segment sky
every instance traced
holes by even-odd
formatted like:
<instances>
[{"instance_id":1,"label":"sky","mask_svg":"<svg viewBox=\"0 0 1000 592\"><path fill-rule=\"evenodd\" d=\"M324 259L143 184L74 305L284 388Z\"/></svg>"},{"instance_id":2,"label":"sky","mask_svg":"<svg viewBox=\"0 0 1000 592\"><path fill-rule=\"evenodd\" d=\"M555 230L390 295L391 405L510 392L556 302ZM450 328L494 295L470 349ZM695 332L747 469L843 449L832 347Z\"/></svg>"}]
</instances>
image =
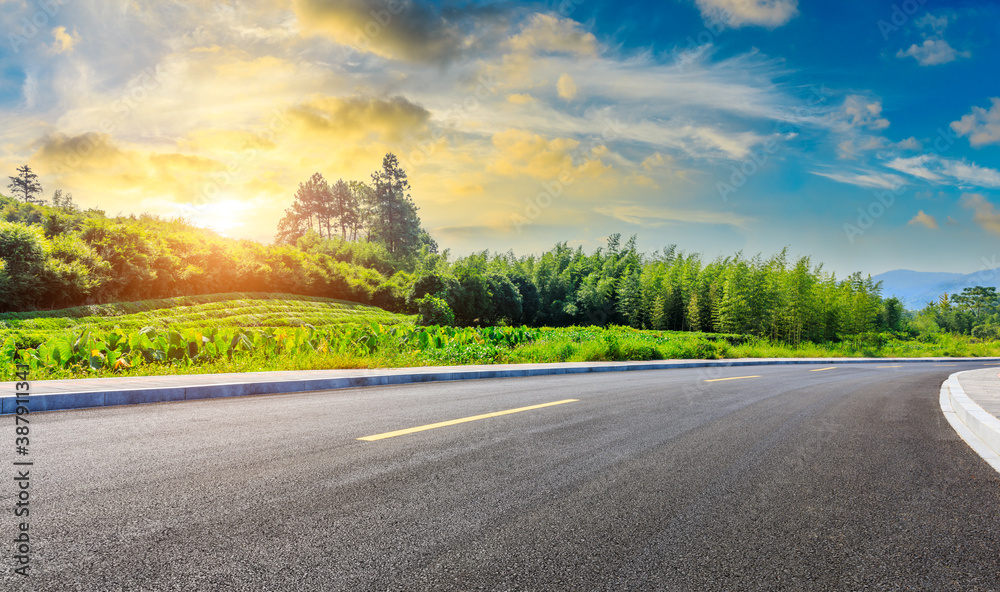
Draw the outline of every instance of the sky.
<instances>
[{"instance_id":1,"label":"sky","mask_svg":"<svg viewBox=\"0 0 1000 592\"><path fill-rule=\"evenodd\" d=\"M99 207L111 215L145 212L188 220L231 236L269 242L298 185L318 171L329 180L368 180L387 152L396 154L408 174L422 223L441 246L458 256L483 249L537 254L560 241L592 251L612 234L637 235L639 248L650 251L672 244L710 259L735 253L807 255L839 274L905 269L967 273L1000 267L1000 9L995 2L898 1L712 0L420 3L403 0L183 0L0 0L0 169L6 177L25 163L38 173L46 196L60 188L84 207Z\"/></svg>"}]
</instances>

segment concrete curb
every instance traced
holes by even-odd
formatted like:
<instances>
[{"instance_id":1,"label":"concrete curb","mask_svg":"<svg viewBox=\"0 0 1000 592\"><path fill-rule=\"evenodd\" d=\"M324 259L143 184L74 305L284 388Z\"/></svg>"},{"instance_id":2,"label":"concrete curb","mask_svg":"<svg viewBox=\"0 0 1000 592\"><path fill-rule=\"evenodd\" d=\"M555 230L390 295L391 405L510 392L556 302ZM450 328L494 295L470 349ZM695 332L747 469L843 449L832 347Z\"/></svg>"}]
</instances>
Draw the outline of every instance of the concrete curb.
<instances>
[{"instance_id":1,"label":"concrete curb","mask_svg":"<svg viewBox=\"0 0 1000 592\"><path fill-rule=\"evenodd\" d=\"M197 384L141 388L109 389L30 395L30 408L32 412L216 398L268 394L282 394L323 390L457 380L468 380L602 372L657 370L689 368L808 364L815 365L876 363L881 364L981 361L1000 361L1000 358L799 358L795 359L750 359L707 361L681 361L508 365L463 367L459 366L389 369L363 375L285 380L252 380L218 384ZM0 397L0 415L15 413L16 404L12 386L11 395ZM303 371L303 375L324 371Z\"/></svg>"},{"instance_id":2,"label":"concrete curb","mask_svg":"<svg viewBox=\"0 0 1000 592\"><path fill-rule=\"evenodd\" d=\"M966 395L958 379L962 371L951 375L941 386L940 404L945 417L963 440L997 471L1000 472L1000 421L981 407Z\"/></svg>"}]
</instances>

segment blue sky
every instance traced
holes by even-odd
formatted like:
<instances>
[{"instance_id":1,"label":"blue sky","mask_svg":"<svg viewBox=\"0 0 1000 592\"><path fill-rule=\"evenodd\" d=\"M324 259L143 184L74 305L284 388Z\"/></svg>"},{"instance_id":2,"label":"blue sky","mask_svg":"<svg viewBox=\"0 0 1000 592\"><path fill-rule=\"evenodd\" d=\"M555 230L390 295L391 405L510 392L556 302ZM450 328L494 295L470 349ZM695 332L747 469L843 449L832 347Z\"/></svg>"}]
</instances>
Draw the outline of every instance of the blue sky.
<instances>
[{"instance_id":1,"label":"blue sky","mask_svg":"<svg viewBox=\"0 0 1000 592\"><path fill-rule=\"evenodd\" d=\"M640 247L651 250L670 244L713 258L738 251L808 255L840 274L858 270L874 274L894 268L967 272L1000 265L1000 47L1000 8L996 4L934 1L687 0L639 3L573 0L545 3L413 3L396 0L192 2L53 0L50 4L0 0L0 123L0 165L8 174L25 162L39 172L47 194L62 188L83 204L116 213L150 212L187 218L233 236L269 241L298 184L318 170L329 179L366 179L388 150L398 154L407 169L424 224L442 245L459 254L482 249L539 252L559 240L593 249L611 233L638 234Z\"/></svg>"}]
</instances>

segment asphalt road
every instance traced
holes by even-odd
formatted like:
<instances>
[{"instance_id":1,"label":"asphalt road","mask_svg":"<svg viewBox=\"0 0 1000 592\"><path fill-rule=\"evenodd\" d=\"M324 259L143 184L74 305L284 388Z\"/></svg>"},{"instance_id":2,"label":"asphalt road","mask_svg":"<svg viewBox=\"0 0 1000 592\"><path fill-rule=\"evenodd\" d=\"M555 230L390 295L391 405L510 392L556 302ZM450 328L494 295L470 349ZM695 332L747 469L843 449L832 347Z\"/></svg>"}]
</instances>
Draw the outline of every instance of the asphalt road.
<instances>
[{"instance_id":1,"label":"asphalt road","mask_svg":"<svg viewBox=\"0 0 1000 592\"><path fill-rule=\"evenodd\" d=\"M0 541L4 541L0 590L250 590L271 591L346 590L728 591L737 590L1000 590L1000 477L956 436L938 408L939 387L950 373L983 365L940 366L928 363L886 367L844 365L818 372L816 365L692 369L456 382L45 413L32 416L31 577L13 576L12 453L5 460ZM575 401L370 441L357 439L448 420L566 400ZM13 419L7 417L0 438L12 432Z\"/></svg>"}]
</instances>

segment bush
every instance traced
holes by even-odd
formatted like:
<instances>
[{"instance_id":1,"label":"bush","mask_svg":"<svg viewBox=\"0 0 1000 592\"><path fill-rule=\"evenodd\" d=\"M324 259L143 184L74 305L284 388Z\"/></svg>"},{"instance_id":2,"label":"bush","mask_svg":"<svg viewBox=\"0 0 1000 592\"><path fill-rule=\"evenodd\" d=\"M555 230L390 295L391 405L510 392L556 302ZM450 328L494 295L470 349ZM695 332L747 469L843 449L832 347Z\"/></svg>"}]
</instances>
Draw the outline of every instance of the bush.
<instances>
[{"instance_id":1,"label":"bush","mask_svg":"<svg viewBox=\"0 0 1000 592\"><path fill-rule=\"evenodd\" d=\"M39 227L0 221L0 312L22 310L35 306L43 295L46 288L45 283L47 251L49 246Z\"/></svg>"},{"instance_id":2,"label":"bush","mask_svg":"<svg viewBox=\"0 0 1000 592\"><path fill-rule=\"evenodd\" d=\"M454 326L455 322L455 316L450 306L442 299L431 295L427 295L417 300L419 316L418 324L424 326L440 325L443 326Z\"/></svg>"},{"instance_id":3,"label":"bush","mask_svg":"<svg viewBox=\"0 0 1000 592\"><path fill-rule=\"evenodd\" d=\"M989 324L982 325L978 325L972 329L972 336L979 339L986 340L996 340L1000 339L1000 326Z\"/></svg>"}]
</instances>

